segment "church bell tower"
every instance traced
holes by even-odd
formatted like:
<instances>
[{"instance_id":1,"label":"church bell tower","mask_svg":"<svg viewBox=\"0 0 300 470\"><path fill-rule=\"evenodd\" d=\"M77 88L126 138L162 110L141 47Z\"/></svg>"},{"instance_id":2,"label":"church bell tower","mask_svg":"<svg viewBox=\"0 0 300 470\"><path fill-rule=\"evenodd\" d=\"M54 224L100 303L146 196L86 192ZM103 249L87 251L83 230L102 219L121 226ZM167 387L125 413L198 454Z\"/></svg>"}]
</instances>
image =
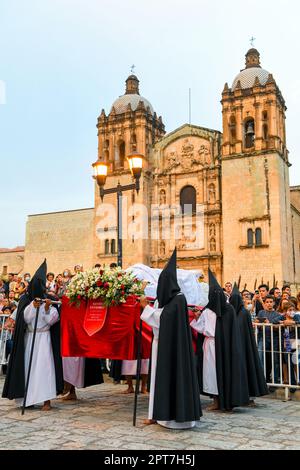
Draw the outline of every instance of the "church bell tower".
<instances>
[{"instance_id":1,"label":"church bell tower","mask_svg":"<svg viewBox=\"0 0 300 470\"><path fill-rule=\"evenodd\" d=\"M108 174L105 187L110 189L118 184L125 185L133 181L126 156L135 151L144 155L144 165L140 185L140 190L138 194L134 191L124 193L123 236L123 267L139 262L150 264L150 239L137 237L137 232L141 233L137 220L141 220L141 214L135 214L131 210L131 206L135 204L141 204L148 208L150 207L150 199L152 179L152 146L166 133L161 116L158 117L151 104L147 99L140 95L139 86L139 81L136 75L131 74L126 81L125 93L114 101L108 115L103 108L97 122L98 136L98 158L108 164ZM117 240L117 222L113 216L111 221L103 227L99 218L102 202L99 196L99 189L96 185L95 192L95 231L94 258L95 262L108 265L112 262L116 262ZM117 214L117 201L116 194L106 195L103 202L114 206L115 211L110 211ZM105 236L98 237L101 231L105 230ZM131 226L131 231L127 231L127 226ZM136 231L132 229L136 222ZM128 219L128 211L131 215Z\"/></svg>"},{"instance_id":2,"label":"church bell tower","mask_svg":"<svg viewBox=\"0 0 300 470\"><path fill-rule=\"evenodd\" d=\"M272 286L275 278L279 285L290 279L292 269L291 250L291 220L289 186L289 170L288 152L286 146L285 119L286 105L280 90L272 74L260 66L260 53L252 47L247 53L245 67L235 78L230 88L226 82L222 95L223 131L222 160L222 202L224 253L224 281L241 279L241 288L247 283L248 289L253 289L255 281L268 283Z\"/></svg>"}]
</instances>

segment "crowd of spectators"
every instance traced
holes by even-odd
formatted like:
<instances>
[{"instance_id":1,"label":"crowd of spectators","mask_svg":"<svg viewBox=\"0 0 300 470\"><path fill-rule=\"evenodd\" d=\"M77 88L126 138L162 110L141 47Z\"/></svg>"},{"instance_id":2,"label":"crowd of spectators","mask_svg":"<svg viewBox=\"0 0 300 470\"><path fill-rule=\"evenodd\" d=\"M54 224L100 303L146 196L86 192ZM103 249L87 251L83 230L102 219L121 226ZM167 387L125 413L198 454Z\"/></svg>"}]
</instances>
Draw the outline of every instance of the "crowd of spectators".
<instances>
[{"instance_id":1,"label":"crowd of spectators","mask_svg":"<svg viewBox=\"0 0 300 470\"><path fill-rule=\"evenodd\" d=\"M256 333L259 355L265 369L267 381L278 382L281 375L285 384L290 380L291 372L294 383L299 383L299 371L296 373L297 363L299 370L300 358L300 352L298 358L294 358L295 352L300 351L296 344L297 338L300 342L300 320L300 290L296 296L292 296L290 285L284 285L281 289L277 287L269 288L268 284L262 284L254 292L244 289L241 293L245 311L250 313ZM7 277L0 278L0 315L11 316L17 308L20 297L26 290L31 278L30 273L26 273L22 276L18 274L9 273ZM52 271L47 274L46 290L48 295L58 300L63 297L73 276L83 271L83 265L76 265L73 270L67 269L56 275ZM233 287L232 282L225 282L224 292L229 300ZM117 267L116 263L111 263L110 269ZM101 264L96 264L95 268L101 268ZM273 325L272 329L267 325Z\"/></svg>"},{"instance_id":2,"label":"crowd of spectators","mask_svg":"<svg viewBox=\"0 0 300 470\"><path fill-rule=\"evenodd\" d=\"M281 289L277 287L270 289L267 284L261 284L254 293L246 289L242 290L241 294L243 299L244 307L251 315L257 338L258 350L262 364L265 369L266 377L267 381L272 383L299 384L300 380L299 374L300 364L300 325L300 294L300 290L296 296L292 296L290 285L284 285ZM228 281L224 287L224 291L229 299L232 291L232 284ZM272 328L268 327L273 324Z\"/></svg>"}]
</instances>

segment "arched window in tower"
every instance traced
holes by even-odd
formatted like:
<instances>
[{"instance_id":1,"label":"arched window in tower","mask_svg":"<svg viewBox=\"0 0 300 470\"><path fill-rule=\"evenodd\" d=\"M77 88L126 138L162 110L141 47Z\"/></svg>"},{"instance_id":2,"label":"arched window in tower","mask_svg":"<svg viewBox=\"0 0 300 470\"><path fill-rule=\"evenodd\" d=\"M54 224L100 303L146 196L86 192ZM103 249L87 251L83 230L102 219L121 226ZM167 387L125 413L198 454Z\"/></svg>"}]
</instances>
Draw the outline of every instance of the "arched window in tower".
<instances>
[{"instance_id":1,"label":"arched window in tower","mask_svg":"<svg viewBox=\"0 0 300 470\"><path fill-rule=\"evenodd\" d=\"M247 231L247 246L252 247L254 242L253 230L250 227Z\"/></svg>"},{"instance_id":2,"label":"arched window in tower","mask_svg":"<svg viewBox=\"0 0 300 470\"><path fill-rule=\"evenodd\" d=\"M230 144L234 144L236 141L236 120L234 115L232 115L231 117L230 115L229 126L229 134Z\"/></svg>"},{"instance_id":3,"label":"arched window in tower","mask_svg":"<svg viewBox=\"0 0 300 470\"><path fill-rule=\"evenodd\" d=\"M208 202L212 204L214 204L216 201L216 191L215 186L212 182L208 187Z\"/></svg>"},{"instance_id":4,"label":"arched window in tower","mask_svg":"<svg viewBox=\"0 0 300 470\"><path fill-rule=\"evenodd\" d=\"M109 141L107 138L104 142L104 158L105 162L108 162L109 160Z\"/></svg>"},{"instance_id":5,"label":"arched window in tower","mask_svg":"<svg viewBox=\"0 0 300 470\"><path fill-rule=\"evenodd\" d=\"M125 157L125 142L122 140L120 140L117 144L116 154L115 159L115 164L117 168L122 168L124 167Z\"/></svg>"},{"instance_id":6,"label":"arched window in tower","mask_svg":"<svg viewBox=\"0 0 300 470\"><path fill-rule=\"evenodd\" d=\"M137 150L137 144L136 135L134 132L131 136L130 142L131 146L131 151L133 152Z\"/></svg>"},{"instance_id":7,"label":"arched window in tower","mask_svg":"<svg viewBox=\"0 0 300 470\"><path fill-rule=\"evenodd\" d=\"M125 143L123 140L119 145L119 159L120 167L124 167L125 155Z\"/></svg>"},{"instance_id":8,"label":"arched window in tower","mask_svg":"<svg viewBox=\"0 0 300 470\"><path fill-rule=\"evenodd\" d=\"M255 245L258 246L262 245L262 232L261 228L256 228L255 231Z\"/></svg>"},{"instance_id":9,"label":"arched window in tower","mask_svg":"<svg viewBox=\"0 0 300 470\"><path fill-rule=\"evenodd\" d=\"M160 243L160 255L163 256L165 255L165 251L166 247L165 248L165 243L166 242L162 241Z\"/></svg>"},{"instance_id":10,"label":"arched window in tower","mask_svg":"<svg viewBox=\"0 0 300 470\"><path fill-rule=\"evenodd\" d=\"M111 242L111 253L114 254L116 253L116 243L115 239L112 239Z\"/></svg>"},{"instance_id":11,"label":"arched window in tower","mask_svg":"<svg viewBox=\"0 0 300 470\"><path fill-rule=\"evenodd\" d=\"M162 205L166 204L166 191L162 189L161 191L160 189L159 198L159 204Z\"/></svg>"},{"instance_id":12,"label":"arched window in tower","mask_svg":"<svg viewBox=\"0 0 300 470\"><path fill-rule=\"evenodd\" d=\"M181 209L183 214L191 214L195 212L196 212L196 190L193 186L189 185L187 185L181 189L180 196L180 203Z\"/></svg>"},{"instance_id":13,"label":"arched window in tower","mask_svg":"<svg viewBox=\"0 0 300 470\"><path fill-rule=\"evenodd\" d=\"M262 114L262 119L263 121L267 121L268 119L268 112L267 111L263 111Z\"/></svg>"},{"instance_id":14,"label":"arched window in tower","mask_svg":"<svg viewBox=\"0 0 300 470\"><path fill-rule=\"evenodd\" d=\"M244 124L244 137L245 147L247 148L251 148L254 146L255 136L255 126L254 119L252 118L250 118L246 120Z\"/></svg>"},{"instance_id":15,"label":"arched window in tower","mask_svg":"<svg viewBox=\"0 0 300 470\"><path fill-rule=\"evenodd\" d=\"M108 239L106 239L105 242L105 254L109 254L110 250L110 244Z\"/></svg>"},{"instance_id":16,"label":"arched window in tower","mask_svg":"<svg viewBox=\"0 0 300 470\"><path fill-rule=\"evenodd\" d=\"M262 135L264 140L268 140L268 126L267 124L263 124L262 131Z\"/></svg>"}]
</instances>

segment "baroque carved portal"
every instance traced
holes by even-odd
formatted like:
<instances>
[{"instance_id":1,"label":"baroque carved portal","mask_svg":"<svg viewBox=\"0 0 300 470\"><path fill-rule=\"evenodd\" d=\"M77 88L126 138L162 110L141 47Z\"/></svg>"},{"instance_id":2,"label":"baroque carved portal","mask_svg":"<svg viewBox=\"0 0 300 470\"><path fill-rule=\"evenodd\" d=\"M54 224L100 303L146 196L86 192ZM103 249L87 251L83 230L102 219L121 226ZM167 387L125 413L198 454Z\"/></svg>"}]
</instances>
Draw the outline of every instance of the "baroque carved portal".
<instances>
[{"instance_id":1,"label":"baroque carved portal","mask_svg":"<svg viewBox=\"0 0 300 470\"><path fill-rule=\"evenodd\" d=\"M210 152L209 148L206 144L201 144L198 149L187 137L184 141L182 146L177 151L173 148L166 156L166 166L165 171L171 171L180 167L180 171L191 172L197 170L197 167L204 167L209 165L210 157L209 159Z\"/></svg>"}]
</instances>

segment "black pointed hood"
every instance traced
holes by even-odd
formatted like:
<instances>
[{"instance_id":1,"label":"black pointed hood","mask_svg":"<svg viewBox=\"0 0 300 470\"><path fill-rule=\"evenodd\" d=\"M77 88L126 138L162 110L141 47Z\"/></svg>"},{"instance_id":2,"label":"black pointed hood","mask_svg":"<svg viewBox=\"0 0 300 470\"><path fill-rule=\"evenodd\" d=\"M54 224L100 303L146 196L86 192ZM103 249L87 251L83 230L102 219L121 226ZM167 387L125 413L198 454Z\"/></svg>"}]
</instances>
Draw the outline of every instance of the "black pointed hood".
<instances>
[{"instance_id":1,"label":"black pointed hood","mask_svg":"<svg viewBox=\"0 0 300 470\"><path fill-rule=\"evenodd\" d=\"M234 308L237 314L238 314L243 306L243 301L237 285L235 282L229 301L230 303Z\"/></svg>"},{"instance_id":2,"label":"black pointed hood","mask_svg":"<svg viewBox=\"0 0 300 470\"><path fill-rule=\"evenodd\" d=\"M224 292L222 288L213 274L209 268L209 301L206 307L207 308L213 311L217 316L221 316L224 311L226 307L226 298Z\"/></svg>"},{"instance_id":3,"label":"black pointed hood","mask_svg":"<svg viewBox=\"0 0 300 470\"><path fill-rule=\"evenodd\" d=\"M46 285L47 267L46 258L34 275L29 284L27 289L27 293L30 299L30 301L34 300L36 298L45 298L46 294Z\"/></svg>"},{"instance_id":4,"label":"black pointed hood","mask_svg":"<svg viewBox=\"0 0 300 470\"><path fill-rule=\"evenodd\" d=\"M161 273L158 280L157 293L157 297L159 304L159 308L162 308L169 303L172 298L178 293L180 292L180 288L177 281L177 270L176 272L177 264L177 252L175 247L172 255L167 264Z\"/></svg>"}]
</instances>

